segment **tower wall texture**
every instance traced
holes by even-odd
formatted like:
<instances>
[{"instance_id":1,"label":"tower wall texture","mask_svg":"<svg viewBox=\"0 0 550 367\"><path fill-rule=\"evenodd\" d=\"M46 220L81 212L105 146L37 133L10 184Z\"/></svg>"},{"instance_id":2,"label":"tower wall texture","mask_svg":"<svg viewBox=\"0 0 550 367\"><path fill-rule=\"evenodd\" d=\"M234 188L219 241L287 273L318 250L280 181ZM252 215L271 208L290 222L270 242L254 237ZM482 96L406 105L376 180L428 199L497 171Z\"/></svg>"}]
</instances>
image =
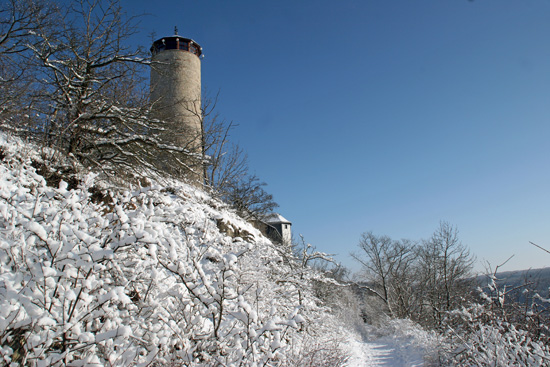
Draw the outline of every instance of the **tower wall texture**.
<instances>
[{"instance_id":1,"label":"tower wall texture","mask_svg":"<svg viewBox=\"0 0 550 367\"><path fill-rule=\"evenodd\" d=\"M155 117L165 122L166 131L161 137L162 141L184 149L189 153L180 155L192 172L184 172L185 176L190 176L194 180L202 180L204 168L202 164L203 150L203 133L201 111L201 62L199 57L194 53L177 49L165 49L153 55L152 60L150 82L150 100L153 105L153 113ZM160 157L160 159L170 160L170 157ZM168 162L164 163L168 166L172 165Z\"/></svg>"}]
</instances>

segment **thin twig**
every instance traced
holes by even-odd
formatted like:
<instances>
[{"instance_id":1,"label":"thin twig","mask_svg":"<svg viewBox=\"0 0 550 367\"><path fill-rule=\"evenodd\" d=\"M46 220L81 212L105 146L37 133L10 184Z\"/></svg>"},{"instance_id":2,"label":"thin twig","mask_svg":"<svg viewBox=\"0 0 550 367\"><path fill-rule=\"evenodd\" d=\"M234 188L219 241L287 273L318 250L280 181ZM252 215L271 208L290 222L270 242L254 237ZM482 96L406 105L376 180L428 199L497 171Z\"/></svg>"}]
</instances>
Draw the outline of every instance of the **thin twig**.
<instances>
[{"instance_id":1,"label":"thin twig","mask_svg":"<svg viewBox=\"0 0 550 367\"><path fill-rule=\"evenodd\" d=\"M529 243L546 252L550 254L550 251L530 241L529 242Z\"/></svg>"}]
</instances>

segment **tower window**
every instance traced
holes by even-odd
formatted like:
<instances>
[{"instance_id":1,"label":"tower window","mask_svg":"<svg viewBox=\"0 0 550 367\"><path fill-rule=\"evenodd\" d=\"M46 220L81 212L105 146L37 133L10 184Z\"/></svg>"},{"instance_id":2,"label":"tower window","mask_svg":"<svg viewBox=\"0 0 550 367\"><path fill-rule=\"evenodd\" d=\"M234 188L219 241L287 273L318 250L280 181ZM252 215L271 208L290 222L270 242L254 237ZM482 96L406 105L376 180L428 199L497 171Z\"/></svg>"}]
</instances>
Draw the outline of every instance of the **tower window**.
<instances>
[{"instance_id":1,"label":"tower window","mask_svg":"<svg viewBox=\"0 0 550 367\"><path fill-rule=\"evenodd\" d=\"M166 45L167 49L175 49L177 48L177 44L175 39L172 39L168 38L166 42Z\"/></svg>"}]
</instances>

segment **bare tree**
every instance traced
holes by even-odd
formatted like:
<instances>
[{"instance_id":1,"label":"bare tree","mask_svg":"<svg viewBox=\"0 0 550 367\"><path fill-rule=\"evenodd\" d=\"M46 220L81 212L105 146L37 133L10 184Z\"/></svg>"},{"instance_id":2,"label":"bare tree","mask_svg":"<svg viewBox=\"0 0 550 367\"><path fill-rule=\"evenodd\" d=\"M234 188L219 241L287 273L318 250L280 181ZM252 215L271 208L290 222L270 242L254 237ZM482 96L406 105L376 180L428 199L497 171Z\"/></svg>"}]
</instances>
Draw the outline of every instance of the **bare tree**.
<instances>
[{"instance_id":1,"label":"bare tree","mask_svg":"<svg viewBox=\"0 0 550 367\"><path fill-rule=\"evenodd\" d=\"M412 282L411 274L414 257L414 244L409 241L395 241L386 236L377 236L370 232L362 234L359 244L360 252L352 253L352 257L362 265L367 282L366 287L383 301L386 305L390 316L395 317L409 317L411 312Z\"/></svg>"},{"instance_id":2,"label":"bare tree","mask_svg":"<svg viewBox=\"0 0 550 367\"><path fill-rule=\"evenodd\" d=\"M419 316L425 325L437 326L441 324L445 312L449 311L464 303L472 288L473 280L471 272L475 259L470 253L467 247L462 244L458 237L458 230L447 222L441 222L439 227L429 240L424 240L418 248L418 263L420 279L420 296L423 301L423 311Z\"/></svg>"},{"instance_id":3,"label":"bare tree","mask_svg":"<svg viewBox=\"0 0 550 367\"><path fill-rule=\"evenodd\" d=\"M216 110L219 93L213 98L207 97L203 99L201 114L200 118L203 128L203 148L206 160L205 179L206 185L220 193L226 192L233 183L243 179L248 175L248 171L247 156L240 146L231 141L230 136L231 132L237 125L222 118Z\"/></svg>"},{"instance_id":4,"label":"bare tree","mask_svg":"<svg viewBox=\"0 0 550 367\"><path fill-rule=\"evenodd\" d=\"M231 141L230 136L231 132L236 126L233 122L229 122L222 118L216 111L216 107L219 94L212 98L205 98L203 103L200 117L203 128L203 149L205 153L205 184L217 195L223 200L234 207L239 215L246 219L261 219L267 214L272 212L279 205L273 200L273 196L264 190L266 183L259 180L256 175L250 174L248 164L248 157L240 146Z\"/></svg>"},{"instance_id":5,"label":"bare tree","mask_svg":"<svg viewBox=\"0 0 550 367\"><path fill-rule=\"evenodd\" d=\"M273 211L279 205L273 199L272 195L266 192L263 188L266 184L258 179L255 175L251 175L239 180L230 183L227 187L227 191L222 193L222 198L227 202L234 207L238 214L243 218L248 220L253 219L261 219L267 214Z\"/></svg>"},{"instance_id":6,"label":"bare tree","mask_svg":"<svg viewBox=\"0 0 550 367\"><path fill-rule=\"evenodd\" d=\"M8 125L5 120L11 123L16 115L19 125L28 118L28 107L31 102L28 97L32 82L33 69L29 64L29 45L38 41L35 36L37 29L50 27L52 22L52 14L56 10L55 5L49 2L38 0L8 0L0 4L0 116L2 120L0 124L4 129L21 130L14 124Z\"/></svg>"},{"instance_id":7,"label":"bare tree","mask_svg":"<svg viewBox=\"0 0 550 367\"><path fill-rule=\"evenodd\" d=\"M359 243L360 252L352 253L352 257L362 265L366 282L364 286L384 302L391 317L410 318L428 327L439 327L446 312L465 304L473 287L474 280L471 276L471 271L474 260L469 251L458 239L458 231L448 223L442 222L431 238L418 244L408 240L395 241L386 236L377 236L369 232L363 234Z\"/></svg>"},{"instance_id":8,"label":"bare tree","mask_svg":"<svg viewBox=\"0 0 550 367\"><path fill-rule=\"evenodd\" d=\"M116 1L105 4L98 0L90 1L73 2L67 10L58 12L59 23L54 29L42 28L37 33L39 42L31 47L40 76L41 84L35 95L42 102L37 107L37 112L45 118L41 121L47 144L58 147L84 161L101 165L102 161L116 159L121 155L116 150L133 139L132 135L142 135L136 130L140 128L147 130L144 120L144 113L139 110L139 98L132 94L139 82L135 79L137 75L134 63L141 62L138 49L132 50L122 44L136 29L131 19L126 19ZM122 91L129 87L129 92Z\"/></svg>"}]
</instances>

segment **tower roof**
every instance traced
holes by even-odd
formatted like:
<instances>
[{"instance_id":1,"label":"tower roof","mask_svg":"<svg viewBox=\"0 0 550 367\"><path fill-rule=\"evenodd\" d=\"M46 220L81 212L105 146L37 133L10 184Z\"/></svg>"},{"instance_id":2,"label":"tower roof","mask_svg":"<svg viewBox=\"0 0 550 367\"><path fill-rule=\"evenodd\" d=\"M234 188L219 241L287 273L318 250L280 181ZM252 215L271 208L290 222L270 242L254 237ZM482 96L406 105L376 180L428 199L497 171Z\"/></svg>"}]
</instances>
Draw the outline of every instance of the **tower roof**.
<instances>
[{"instance_id":1,"label":"tower roof","mask_svg":"<svg viewBox=\"0 0 550 367\"><path fill-rule=\"evenodd\" d=\"M287 224L291 224L291 222L286 219L281 215L277 213L271 213L264 217L264 222L270 224L277 224L282 223Z\"/></svg>"},{"instance_id":2,"label":"tower roof","mask_svg":"<svg viewBox=\"0 0 550 367\"><path fill-rule=\"evenodd\" d=\"M202 47L198 43L191 39L180 36L176 34L168 37L164 37L153 42L153 44L150 49L153 56L165 50L175 49L189 52L193 53L199 57L202 55Z\"/></svg>"}]
</instances>

